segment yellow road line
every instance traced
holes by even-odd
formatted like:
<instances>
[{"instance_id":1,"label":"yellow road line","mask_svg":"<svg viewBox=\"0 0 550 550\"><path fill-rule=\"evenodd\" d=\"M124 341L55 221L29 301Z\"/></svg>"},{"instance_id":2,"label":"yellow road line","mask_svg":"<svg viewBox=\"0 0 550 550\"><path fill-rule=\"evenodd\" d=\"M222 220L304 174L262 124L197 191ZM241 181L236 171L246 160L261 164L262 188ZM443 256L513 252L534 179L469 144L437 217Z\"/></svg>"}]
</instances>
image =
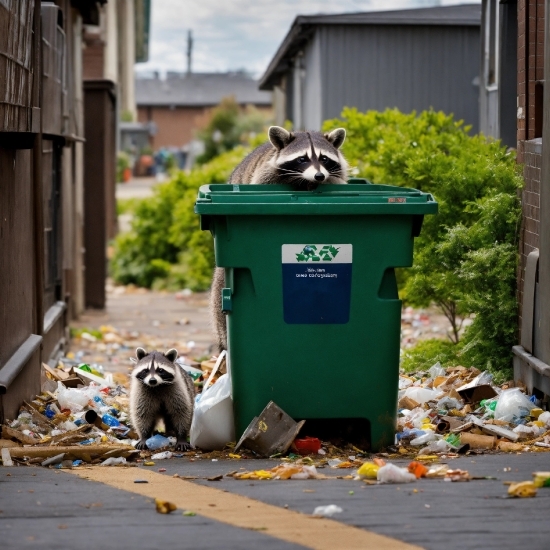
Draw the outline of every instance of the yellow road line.
<instances>
[{"instance_id":1,"label":"yellow road line","mask_svg":"<svg viewBox=\"0 0 550 550\"><path fill-rule=\"evenodd\" d=\"M238 527L253 530L261 530L262 534L317 550L332 550L339 548L363 550L367 549L386 550L419 550L420 547L329 519L312 517L304 514L261 502L247 497L164 475L148 470L131 468L90 467L85 469L63 470L87 479L103 483L112 487L145 496L173 502L179 509L193 511L202 516ZM147 480L148 484L134 484L136 478Z\"/></svg>"}]
</instances>

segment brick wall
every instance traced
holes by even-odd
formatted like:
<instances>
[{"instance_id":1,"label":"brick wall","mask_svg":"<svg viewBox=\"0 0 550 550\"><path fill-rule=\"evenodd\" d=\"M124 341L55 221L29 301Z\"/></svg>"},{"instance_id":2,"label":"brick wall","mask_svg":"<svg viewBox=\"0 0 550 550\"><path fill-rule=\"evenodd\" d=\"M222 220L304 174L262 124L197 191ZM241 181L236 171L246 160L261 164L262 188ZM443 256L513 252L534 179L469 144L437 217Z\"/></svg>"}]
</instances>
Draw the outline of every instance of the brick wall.
<instances>
[{"instance_id":1,"label":"brick wall","mask_svg":"<svg viewBox=\"0 0 550 550\"><path fill-rule=\"evenodd\" d=\"M521 195L522 201L522 221L520 233L518 277L519 325L521 327L524 276L527 256L530 252L539 247L540 191L542 156L542 89L539 84L544 78L544 0L518 0L518 84L517 93L518 97L517 126L517 162L523 164L523 173L525 185Z\"/></svg>"},{"instance_id":2,"label":"brick wall","mask_svg":"<svg viewBox=\"0 0 550 550\"><path fill-rule=\"evenodd\" d=\"M198 132L206 126L210 120L212 115L213 107L192 107L176 106L172 107L140 106L138 109L138 121L144 123L153 121L157 126L157 134L150 139L150 146L155 150L164 147L181 147L187 144L196 137ZM256 108L270 117L272 111L271 107L256 106Z\"/></svg>"},{"instance_id":3,"label":"brick wall","mask_svg":"<svg viewBox=\"0 0 550 550\"><path fill-rule=\"evenodd\" d=\"M523 289L526 261L528 254L539 247L540 198L540 191L542 156L542 140L538 138L533 140L524 141L524 165L523 172L525 184L522 194L522 222L520 234L520 244L519 248L520 258L518 274L518 296L520 309L519 313L520 317L520 328L523 299Z\"/></svg>"},{"instance_id":4,"label":"brick wall","mask_svg":"<svg viewBox=\"0 0 550 550\"><path fill-rule=\"evenodd\" d=\"M86 32L84 36L83 65L83 77L85 80L104 79L104 43L98 34L93 34Z\"/></svg>"},{"instance_id":5,"label":"brick wall","mask_svg":"<svg viewBox=\"0 0 550 550\"><path fill-rule=\"evenodd\" d=\"M542 104L538 103L537 88L537 81L544 80L544 0L518 0L518 108L518 130L517 134L518 146L518 162L524 163L524 142L541 136L540 131L542 127Z\"/></svg>"}]
</instances>

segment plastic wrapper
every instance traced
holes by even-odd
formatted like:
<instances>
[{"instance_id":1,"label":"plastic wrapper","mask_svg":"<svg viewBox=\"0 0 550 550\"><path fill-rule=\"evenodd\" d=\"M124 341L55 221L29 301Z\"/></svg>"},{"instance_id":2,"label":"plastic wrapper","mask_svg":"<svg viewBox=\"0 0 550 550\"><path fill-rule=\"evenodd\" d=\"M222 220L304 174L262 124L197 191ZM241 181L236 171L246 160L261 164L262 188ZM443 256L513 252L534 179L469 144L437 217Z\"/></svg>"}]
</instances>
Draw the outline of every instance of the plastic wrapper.
<instances>
[{"instance_id":1,"label":"plastic wrapper","mask_svg":"<svg viewBox=\"0 0 550 550\"><path fill-rule=\"evenodd\" d=\"M151 457L152 460L160 460L167 459L171 458L173 453L170 451L162 451L164 452L153 454Z\"/></svg>"},{"instance_id":2,"label":"plastic wrapper","mask_svg":"<svg viewBox=\"0 0 550 550\"><path fill-rule=\"evenodd\" d=\"M438 439L438 435L434 432L431 430L426 430L426 433L410 441L410 444L414 446L418 446L423 445L429 443Z\"/></svg>"},{"instance_id":3,"label":"plastic wrapper","mask_svg":"<svg viewBox=\"0 0 550 550\"><path fill-rule=\"evenodd\" d=\"M545 423L543 424L547 427L550 427L550 412L546 411L546 412L541 413L538 418L539 421Z\"/></svg>"},{"instance_id":4,"label":"plastic wrapper","mask_svg":"<svg viewBox=\"0 0 550 550\"><path fill-rule=\"evenodd\" d=\"M114 466L124 464L126 464L126 458L122 457L111 457L109 458L108 458L99 465L104 466Z\"/></svg>"},{"instance_id":5,"label":"plastic wrapper","mask_svg":"<svg viewBox=\"0 0 550 550\"><path fill-rule=\"evenodd\" d=\"M228 443L235 440L235 436L231 392L231 382L230 373L220 376L216 383L201 394L200 400L196 404L190 432L190 444L204 450L221 450Z\"/></svg>"},{"instance_id":6,"label":"plastic wrapper","mask_svg":"<svg viewBox=\"0 0 550 550\"><path fill-rule=\"evenodd\" d=\"M512 389L505 390L500 394L494 413L494 418L498 420L513 421L529 415L530 411L534 408L534 404L523 394L519 388L510 388Z\"/></svg>"},{"instance_id":7,"label":"plastic wrapper","mask_svg":"<svg viewBox=\"0 0 550 550\"><path fill-rule=\"evenodd\" d=\"M423 455L435 453L448 452L454 448L447 442L443 439L438 439L431 442L419 452L419 455Z\"/></svg>"},{"instance_id":8,"label":"plastic wrapper","mask_svg":"<svg viewBox=\"0 0 550 550\"><path fill-rule=\"evenodd\" d=\"M437 399L437 397L441 392L427 388L424 388L416 386L409 386L405 391L404 395L411 398L418 403L422 404L428 401L432 401Z\"/></svg>"},{"instance_id":9,"label":"plastic wrapper","mask_svg":"<svg viewBox=\"0 0 550 550\"><path fill-rule=\"evenodd\" d=\"M406 483L416 481L416 476L408 471L406 468L401 468L392 464L387 464L380 468L377 473L377 480L383 483Z\"/></svg>"},{"instance_id":10,"label":"plastic wrapper","mask_svg":"<svg viewBox=\"0 0 550 550\"><path fill-rule=\"evenodd\" d=\"M437 362L436 364L431 367L428 371L429 374L432 379L434 379L439 376L443 376L446 374L446 370L441 366L440 362Z\"/></svg>"},{"instance_id":11,"label":"plastic wrapper","mask_svg":"<svg viewBox=\"0 0 550 550\"><path fill-rule=\"evenodd\" d=\"M74 413L82 411L98 393L99 389L94 386L89 386L85 388L67 388L60 382L58 382L57 395L57 400L62 410L63 409L68 409Z\"/></svg>"},{"instance_id":12,"label":"plastic wrapper","mask_svg":"<svg viewBox=\"0 0 550 550\"><path fill-rule=\"evenodd\" d=\"M528 439L532 438L537 437L545 432L546 430L537 426L526 426L521 424L513 429L513 432L519 434L521 439Z\"/></svg>"},{"instance_id":13,"label":"plastic wrapper","mask_svg":"<svg viewBox=\"0 0 550 550\"><path fill-rule=\"evenodd\" d=\"M314 509L313 515L320 516L330 517L337 513L343 512L343 509L337 505L331 504L332 505L319 506Z\"/></svg>"}]
</instances>

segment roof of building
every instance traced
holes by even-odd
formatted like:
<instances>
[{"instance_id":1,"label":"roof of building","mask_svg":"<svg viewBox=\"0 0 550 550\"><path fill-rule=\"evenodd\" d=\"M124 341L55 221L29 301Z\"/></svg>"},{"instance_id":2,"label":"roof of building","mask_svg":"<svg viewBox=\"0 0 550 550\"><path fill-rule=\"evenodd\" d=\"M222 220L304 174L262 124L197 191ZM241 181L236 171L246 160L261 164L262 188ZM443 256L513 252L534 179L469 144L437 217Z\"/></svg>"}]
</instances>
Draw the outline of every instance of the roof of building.
<instances>
[{"instance_id":1,"label":"roof of building","mask_svg":"<svg viewBox=\"0 0 550 550\"><path fill-rule=\"evenodd\" d=\"M258 90L258 81L241 72L217 73L181 73L169 72L165 79L136 77L136 102L138 106L209 106L218 105L224 97L234 96L238 104L271 105L271 93Z\"/></svg>"},{"instance_id":2,"label":"roof of building","mask_svg":"<svg viewBox=\"0 0 550 550\"><path fill-rule=\"evenodd\" d=\"M400 10L336 14L300 15L296 17L290 29L259 82L259 89L264 90L269 90L273 88L279 74L287 71L289 60L308 42L316 26L325 25L385 25L400 26L405 25L428 26L436 25L443 26L481 26L481 4L465 4L464 5L444 6Z\"/></svg>"}]
</instances>

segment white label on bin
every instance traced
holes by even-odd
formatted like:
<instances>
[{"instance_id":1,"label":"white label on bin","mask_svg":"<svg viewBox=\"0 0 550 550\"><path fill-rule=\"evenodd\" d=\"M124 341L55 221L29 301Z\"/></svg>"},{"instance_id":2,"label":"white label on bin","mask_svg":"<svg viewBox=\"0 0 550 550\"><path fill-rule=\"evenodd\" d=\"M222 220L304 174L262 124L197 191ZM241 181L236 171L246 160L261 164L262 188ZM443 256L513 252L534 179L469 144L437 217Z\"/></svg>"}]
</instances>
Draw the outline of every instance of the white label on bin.
<instances>
[{"instance_id":1,"label":"white label on bin","mask_svg":"<svg viewBox=\"0 0 550 550\"><path fill-rule=\"evenodd\" d=\"M351 244L290 244L282 246L283 294L284 322L291 324L346 324L349 320L351 292L352 260L353 248Z\"/></svg>"}]
</instances>

